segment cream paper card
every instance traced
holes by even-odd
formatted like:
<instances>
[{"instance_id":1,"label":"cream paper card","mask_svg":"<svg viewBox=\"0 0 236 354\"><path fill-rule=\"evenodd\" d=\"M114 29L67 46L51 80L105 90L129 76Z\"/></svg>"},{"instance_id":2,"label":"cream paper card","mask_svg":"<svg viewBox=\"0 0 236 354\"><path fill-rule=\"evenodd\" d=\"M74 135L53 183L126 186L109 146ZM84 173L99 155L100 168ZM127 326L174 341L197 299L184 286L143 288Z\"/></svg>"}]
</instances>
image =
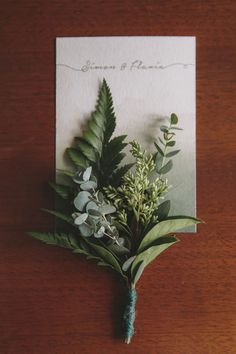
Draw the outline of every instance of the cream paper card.
<instances>
[{"instance_id":1,"label":"cream paper card","mask_svg":"<svg viewBox=\"0 0 236 354\"><path fill-rule=\"evenodd\" d=\"M117 120L115 135L127 134L129 141L136 139L147 149L153 150L153 144L160 135L159 127L164 123L166 117L175 112L179 118L179 126L185 130L177 132L176 142L176 149L181 149L180 153L173 158L174 166L170 173L166 175L172 187L168 193L172 203L171 215L196 215L196 174L195 129L196 109L195 96L195 37L79 37L57 38L56 43L56 169L67 168L64 156L64 152L67 147L71 146L74 136L81 134L83 124L95 107L98 90L101 80L105 78L112 92Z\"/></svg>"}]
</instances>

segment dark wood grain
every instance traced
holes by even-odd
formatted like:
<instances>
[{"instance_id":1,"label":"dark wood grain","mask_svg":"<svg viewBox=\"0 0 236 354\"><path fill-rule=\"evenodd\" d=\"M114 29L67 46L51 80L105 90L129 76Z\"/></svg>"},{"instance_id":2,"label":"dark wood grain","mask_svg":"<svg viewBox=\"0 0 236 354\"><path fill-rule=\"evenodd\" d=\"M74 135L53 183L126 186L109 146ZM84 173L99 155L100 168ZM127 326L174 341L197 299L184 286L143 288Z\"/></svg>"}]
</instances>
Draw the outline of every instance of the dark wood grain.
<instances>
[{"instance_id":1,"label":"dark wood grain","mask_svg":"<svg viewBox=\"0 0 236 354\"><path fill-rule=\"evenodd\" d=\"M236 350L236 306L235 231L236 227L235 162L236 143L235 134L235 111L236 7L234 1L111 1L51 1L9 0L1 3L0 36L1 53L0 62L1 80L0 91L1 113L0 148L1 179L0 190L1 205L0 222L0 277L1 281L0 308L1 337L0 350L1 354L84 354L88 353L111 354L125 353L148 354L234 354ZM50 248L26 236L25 231L32 229L50 229L53 219L39 212L39 207L52 207L53 197L45 183L54 177L55 93L55 36L81 36L85 35L197 35L197 179L198 215L208 223L200 227L197 236L182 235L182 242L165 254L147 270L138 288L139 294L135 337L132 344L128 346L122 343L120 337L120 312L123 306L124 290L116 275L62 249Z\"/></svg>"}]
</instances>

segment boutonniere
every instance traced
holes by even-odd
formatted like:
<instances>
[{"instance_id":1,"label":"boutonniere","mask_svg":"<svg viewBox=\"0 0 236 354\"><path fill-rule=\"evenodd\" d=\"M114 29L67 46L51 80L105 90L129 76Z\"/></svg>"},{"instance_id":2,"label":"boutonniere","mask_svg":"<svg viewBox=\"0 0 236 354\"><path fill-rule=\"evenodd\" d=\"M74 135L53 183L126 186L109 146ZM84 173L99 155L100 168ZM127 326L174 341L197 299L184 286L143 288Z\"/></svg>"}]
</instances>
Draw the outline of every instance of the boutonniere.
<instances>
[{"instance_id":1,"label":"boutonniere","mask_svg":"<svg viewBox=\"0 0 236 354\"><path fill-rule=\"evenodd\" d=\"M169 216L170 205L171 201L167 199L169 187L166 175L173 166L173 157L181 151L174 149L176 132L179 128L177 116L174 112L160 129L161 135L155 143L155 153L150 153L144 150L138 141L133 141L128 144L126 135L113 137L116 125L116 120L111 92L105 80L103 80L98 96L96 107L92 113L82 137L75 137L75 145L66 150L68 158L72 163L74 168L70 170L59 170L58 173L65 176L67 184L49 183L55 192L64 202L63 211L43 209L63 221L67 225L56 232L29 232L30 235L48 244L67 248L78 254L96 262L98 265L108 267L118 273L127 287L127 305L123 315L124 323L124 335L126 343L130 343L132 337L134 333L135 307L137 296L136 286L146 267L159 255L180 240L173 234L179 230L203 222L191 216ZM127 154L123 150L128 147L132 158L132 163L123 165L122 161Z\"/></svg>"}]
</instances>

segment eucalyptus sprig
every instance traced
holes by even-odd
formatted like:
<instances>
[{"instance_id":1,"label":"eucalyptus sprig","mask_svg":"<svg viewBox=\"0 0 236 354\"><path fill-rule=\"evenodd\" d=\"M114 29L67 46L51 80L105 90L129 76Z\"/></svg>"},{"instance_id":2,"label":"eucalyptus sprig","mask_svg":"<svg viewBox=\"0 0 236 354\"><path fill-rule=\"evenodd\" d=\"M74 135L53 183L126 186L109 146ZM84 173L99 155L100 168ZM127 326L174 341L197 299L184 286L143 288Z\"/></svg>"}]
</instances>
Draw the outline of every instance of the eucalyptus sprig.
<instances>
[{"instance_id":1,"label":"eucalyptus sprig","mask_svg":"<svg viewBox=\"0 0 236 354\"><path fill-rule=\"evenodd\" d=\"M126 154L122 151L127 146L125 135L113 137L116 124L116 119L111 92L105 80L103 80L98 96L96 107L89 120L83 135L75 138L75 145L66 150L68 157L74 166L72 170L58 170L58 173L64 175L68 182L64 184L50 182L50 186L62 200L64 205L63 210L42 209L63 221L67 226L58 232L29 232L31 236L48 244L67 248L92 260L96 261L98 265L108 267L117 272L124 281L128 292L126 309L123 317L125 326L125 341L129 344L134 333L135 306L137 298L136 286L145 268L158 256L169 247L179 241L174 233L179 230L202 222L201 220L188 216L169 216L170 200L164 200L168 191L168 180L162 176L169 172L173 166L172 158L181 150L168 150L175 146L175 131L182 129L177 127L178 119L176 114L172 113L169 119L169 124L161 126L161 131L163 135L155 145L157 151L154 155L145 151L137 141L131 141L130 146L130 152L134 162L119 166Z\"/></svg>"},{"instance_id":2,"label":"eucalyptus sprig","mask_svg":"<svg viewBox=\"0 0 236 354\"><path fill-rule=\"evenodd\" d=\"M173 157L178 154L181 150L173 150L168 152L169 149L175 146L176 142L174 139L176 134L175 133L176 130L182 130L182 128L178 127L177 126L178 122L178 118L176 114L172 113L169 120L169 125L163 125L159 128L163 134L163 138L159 137L159 142L160 142L162 146L161 146L155 142L154 144L157 150L155 162L156 164L156 170L159 175L167 174L172 168L173 166L173 162L171 158L170 160L169 158ZM167 159L169 159L168 161L166 162Z\"/></svg>"}]
</instances>

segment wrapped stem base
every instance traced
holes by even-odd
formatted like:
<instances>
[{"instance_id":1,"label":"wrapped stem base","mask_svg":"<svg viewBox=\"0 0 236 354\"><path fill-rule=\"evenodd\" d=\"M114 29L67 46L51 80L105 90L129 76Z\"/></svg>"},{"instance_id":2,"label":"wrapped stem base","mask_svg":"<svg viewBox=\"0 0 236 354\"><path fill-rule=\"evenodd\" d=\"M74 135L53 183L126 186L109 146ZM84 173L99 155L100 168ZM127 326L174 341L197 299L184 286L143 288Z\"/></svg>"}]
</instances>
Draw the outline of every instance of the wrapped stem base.
<instances>
[{"instance_id":1,"label":"wrapped stem base","mask_svg":"<svg viewBox=\"0 0 236 354\"><path fill-rule=\"evenodd\" d=\"M135 307L137 299L137 293L135 288L133 287L130 289L129 290L127 298L127 303L123 317L124 321L125 341L128 345L130 343L132 338L134 334L135 311Z\"/></svg>"}]
</instances>

